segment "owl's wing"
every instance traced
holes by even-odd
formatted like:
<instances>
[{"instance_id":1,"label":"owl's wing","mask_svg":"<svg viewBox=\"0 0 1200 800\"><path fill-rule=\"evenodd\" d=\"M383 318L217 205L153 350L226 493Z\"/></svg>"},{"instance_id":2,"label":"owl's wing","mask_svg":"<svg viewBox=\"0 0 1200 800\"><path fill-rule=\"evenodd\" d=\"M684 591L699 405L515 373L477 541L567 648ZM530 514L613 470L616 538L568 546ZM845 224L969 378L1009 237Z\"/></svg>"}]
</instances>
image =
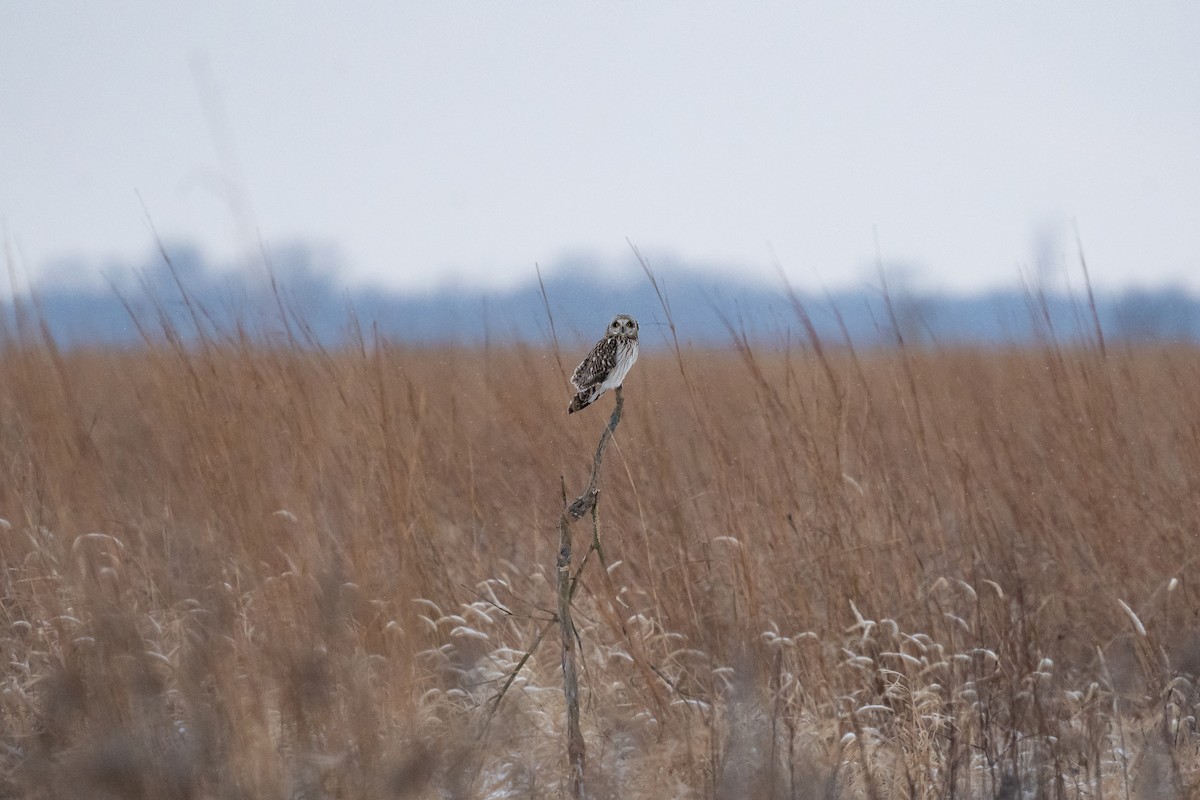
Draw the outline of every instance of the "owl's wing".
<instances>
[{"instance_id":1,"label":"owl's wing","mask_svg":"<svg viewBox=\"0 0 1200 800\"><path fill-rule=\"evenodd\" d=\"M580 391L587 389L603 381L615 366L617 351L617 339L613 337L606 337L598 342L590 353L577 367L571 377L571 383Z\"/></svg>"}]
</instances>

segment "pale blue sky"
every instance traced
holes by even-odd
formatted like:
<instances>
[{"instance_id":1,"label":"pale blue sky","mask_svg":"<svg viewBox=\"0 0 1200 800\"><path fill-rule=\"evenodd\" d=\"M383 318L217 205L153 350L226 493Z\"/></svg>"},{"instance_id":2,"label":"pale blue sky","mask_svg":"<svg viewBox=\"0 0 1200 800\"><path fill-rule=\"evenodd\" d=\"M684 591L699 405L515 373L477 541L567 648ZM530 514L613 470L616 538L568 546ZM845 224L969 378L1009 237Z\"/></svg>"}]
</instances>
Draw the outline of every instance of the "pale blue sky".
<instances>
[{"instance_id":1,"label":"pale blue sky","mask_svg":"<svg viewBox=\"0 0 1200 800\"><path fill-rule=\"evenodd\" d=\"M1200 8L1191 2L799 3L601 3L49 2L0 1L0 222L20 268L34 273L61 258L144 260L152 245L138 195L164 238L196 241L217 259L230 260L262 238L269 247L300 239L337 250L347 279L421 288L454 279L497 285L515 281L573 251L628 262L627 236L646 253L770 272L773 251L799 285L857 286L871 279L876 230L885 260L913 264L916 283L962 291L1012 282L1042 256L1074 262L1071 222L1077 219L1095 281L1103 287L1181 283L1200 291Z\"/></svg>"}]
</instances>

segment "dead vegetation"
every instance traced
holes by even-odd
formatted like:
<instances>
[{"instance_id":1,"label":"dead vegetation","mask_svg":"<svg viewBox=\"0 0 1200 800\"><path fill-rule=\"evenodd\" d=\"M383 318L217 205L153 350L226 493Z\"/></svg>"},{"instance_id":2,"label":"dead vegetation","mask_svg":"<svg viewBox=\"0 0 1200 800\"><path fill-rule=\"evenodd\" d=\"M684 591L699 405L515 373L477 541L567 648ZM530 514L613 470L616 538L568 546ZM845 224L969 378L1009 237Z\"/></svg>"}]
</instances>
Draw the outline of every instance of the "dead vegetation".
<instances>
[{"instance_id":1,"label":"dead vegetation","mask_svg":"<svg viewBox=\"0 0 1200 800\"><path fill-rule=\"evenodd\" d=\"M1200 486L1200 353L1185 347L1059 346L1051 341L1022 351L734 347L644 355L625 387L625 420L607 455L599 524L610 581L588 567L574 597L589 796L621 798L1200 798L1196 709L1200 699L1200 595L1194 582ZM40 335L10 332L0 349L0 648L0 797L561 797L567 779L560 651L545 646L532 654L485 729L497 692L555 613L555 562L562 485L585 485L588 460L609 409L566 418L566 391L553 352L527 348L415 349L361 337L335 353L292 340L269 346L235 333L188 342L167 326L136 349L61 352Z\"/></svg>"}]
</instances>

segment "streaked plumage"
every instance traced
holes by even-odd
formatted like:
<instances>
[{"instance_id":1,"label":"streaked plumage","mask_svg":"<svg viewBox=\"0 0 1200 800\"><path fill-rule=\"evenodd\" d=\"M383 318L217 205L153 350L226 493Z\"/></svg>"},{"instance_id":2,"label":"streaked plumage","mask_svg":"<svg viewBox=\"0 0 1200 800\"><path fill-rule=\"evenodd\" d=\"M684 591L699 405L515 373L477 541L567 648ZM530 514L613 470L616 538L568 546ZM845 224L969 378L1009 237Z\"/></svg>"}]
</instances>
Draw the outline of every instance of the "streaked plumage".
<instances>
[{"instance_id":1,"label":"streaked plumage","mask_svg":"<svg viewBox=\"0 0 1200 800\"><path fill-rule=\"evenodd\" d=\"M620 387L629 370L638 357L638 324L632 317L622 314L614 318L603 337L575 370L571 377L571 382L577 391L568 408L568 414L581 410L595 401L609 389Z\"/></svg>"}]
</instances>

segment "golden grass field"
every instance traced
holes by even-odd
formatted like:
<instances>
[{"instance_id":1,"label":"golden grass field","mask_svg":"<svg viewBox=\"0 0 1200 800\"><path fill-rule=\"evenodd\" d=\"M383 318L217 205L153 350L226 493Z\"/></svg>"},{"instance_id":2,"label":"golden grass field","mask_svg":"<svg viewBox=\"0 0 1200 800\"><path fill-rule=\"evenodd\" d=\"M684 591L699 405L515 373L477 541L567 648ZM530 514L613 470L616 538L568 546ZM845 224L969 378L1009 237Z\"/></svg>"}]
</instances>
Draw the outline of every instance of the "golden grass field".
<instances>
[{"instance_id":1,"label":"golden grass field","mask_svg":"<svg viewBox=\"0 0 1200 800\"><path fill-rule=\"evenodd\" d=\"M592 555L575 593L588 796L599 798L1200 798L1198 530L1200 526L1200 352L1191 347L1058 346L1051 340L1025 350L782 348L733 343L725 349L646 350L625 384L624 419L605 458L598 522L608 570ZM529 348L419 349L364 338L334 352L288 342L268 346L231 334L182 345L169 328L138 348L62 351L33 334L0 345L0 567L0 798L550 798L564 795L566 758L559 638L551 629L497 706L500 686L553 616L562 478L571 497L582 488L613 397L568 418L566 377L584 351ZM576 566L591 540L590 517L574 526Z\"/></svg>"}]
</instances>

